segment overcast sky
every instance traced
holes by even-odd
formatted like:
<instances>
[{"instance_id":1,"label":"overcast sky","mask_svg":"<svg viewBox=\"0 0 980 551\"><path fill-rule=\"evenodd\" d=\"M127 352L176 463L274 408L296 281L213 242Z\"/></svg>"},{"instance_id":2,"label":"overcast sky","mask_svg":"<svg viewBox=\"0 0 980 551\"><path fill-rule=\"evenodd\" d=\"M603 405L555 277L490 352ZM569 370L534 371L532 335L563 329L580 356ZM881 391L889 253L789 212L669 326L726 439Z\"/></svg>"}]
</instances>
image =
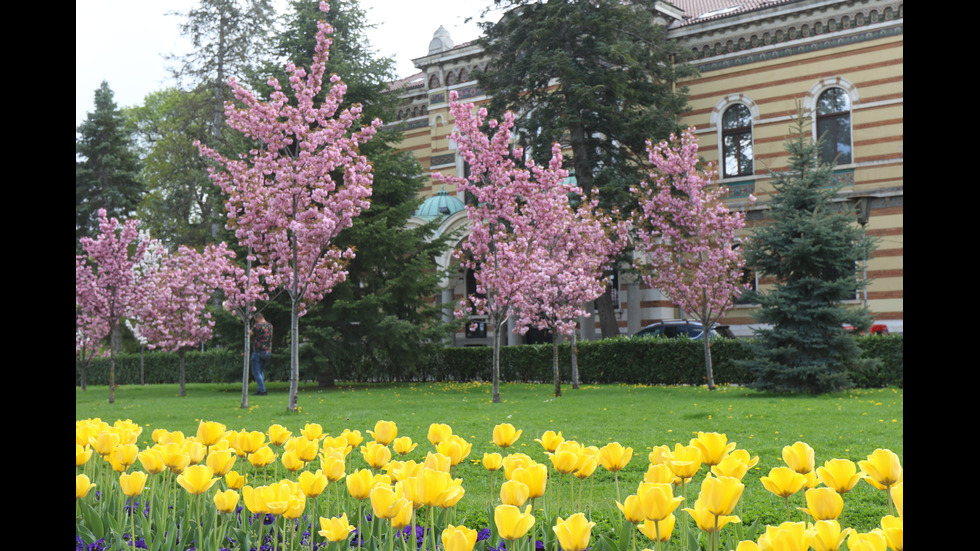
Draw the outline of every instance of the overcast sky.
<instances>
[{"instance_id":1,"label":"overcast sky","mask_svg":"<svg viewBox=\"0 0 980 551\"><path fill-rule=\"evenodd\" d=\"M114 92L116 104L120 107L139 105L147 94L173 84L169 79L163 55L169 53L183 53L190 46L179 34L180 17L166 14L175 11L186 11L197 4L197 0L76 0L76 128L94 108L94 93L104 79ZM429 42L440 25L446 27L456 45L472 40L481 35L477 22L485 7L492 4L492 0L360 0L369 22L379 25L369 35L372 46L381 56L394 56L399 77L408 76L417 72L410 59L426 55ZM287 5L283 0L275 0L276 5Z\"/></svg>"}]
</instances>

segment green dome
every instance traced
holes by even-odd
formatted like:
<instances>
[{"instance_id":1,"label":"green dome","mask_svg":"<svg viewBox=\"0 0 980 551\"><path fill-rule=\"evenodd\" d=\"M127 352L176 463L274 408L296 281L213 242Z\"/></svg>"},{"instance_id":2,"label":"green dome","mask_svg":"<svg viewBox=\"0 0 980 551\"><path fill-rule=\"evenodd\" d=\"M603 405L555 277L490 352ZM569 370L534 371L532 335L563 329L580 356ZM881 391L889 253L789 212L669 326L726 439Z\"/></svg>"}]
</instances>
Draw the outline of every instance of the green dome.
<instances>
[{"instance_id":1,"label":"green dome","mask_svg":"<svg viewBox=\"0 0 980 551\"><path fill-rule=\"evenodd\" d=\"M444 188L433 196L425 200L415 213L415 217L431 220L441 216L447 217L459 211L464 210L465 206L463 202L457 198L449 195Z\"/></svg>"}]
</instances>

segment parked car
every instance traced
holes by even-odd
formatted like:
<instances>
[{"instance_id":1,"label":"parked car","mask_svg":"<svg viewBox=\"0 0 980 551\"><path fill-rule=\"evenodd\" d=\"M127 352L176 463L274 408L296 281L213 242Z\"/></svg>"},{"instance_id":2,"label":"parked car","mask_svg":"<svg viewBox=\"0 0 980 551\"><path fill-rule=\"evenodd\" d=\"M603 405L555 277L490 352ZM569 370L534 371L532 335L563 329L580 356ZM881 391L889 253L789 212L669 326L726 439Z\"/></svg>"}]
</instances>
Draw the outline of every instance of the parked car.
<instances>
[{"instance_id":1,"label":"parked car","mask_svg":"<svg viewBox=\"0 0 980 551\"><path fill-rule=\"evenodd\" d=\"M691 320L666 320L651 324L642 328L632 336L637 337L689 338L693 339L698 339L702 337L703 329L703 324L697 321ZM713 325L708 337L735 338L735 336L728 325Z\"/></svg>"}]
</instances>

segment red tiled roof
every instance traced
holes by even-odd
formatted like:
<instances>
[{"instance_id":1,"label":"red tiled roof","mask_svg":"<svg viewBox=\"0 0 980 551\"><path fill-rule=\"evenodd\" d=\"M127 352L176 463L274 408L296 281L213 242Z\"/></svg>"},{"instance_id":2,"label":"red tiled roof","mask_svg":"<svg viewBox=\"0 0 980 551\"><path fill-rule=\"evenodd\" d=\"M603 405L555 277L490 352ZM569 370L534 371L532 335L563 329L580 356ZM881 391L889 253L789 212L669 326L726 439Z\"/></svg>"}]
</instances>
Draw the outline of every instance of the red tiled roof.
<instances>
[{"instance_id":1,"label":"red tiled roof","mask_svg":"<svg viewBox=\"0 0 980 551\"><path fill-rule=\"evenodd\" d=\"M670 0L670 3L684 12L685 21L679 25L685 25L697 22L721 18L770 6L794 2L799 0Z\"/></svg>"}]
</instances>

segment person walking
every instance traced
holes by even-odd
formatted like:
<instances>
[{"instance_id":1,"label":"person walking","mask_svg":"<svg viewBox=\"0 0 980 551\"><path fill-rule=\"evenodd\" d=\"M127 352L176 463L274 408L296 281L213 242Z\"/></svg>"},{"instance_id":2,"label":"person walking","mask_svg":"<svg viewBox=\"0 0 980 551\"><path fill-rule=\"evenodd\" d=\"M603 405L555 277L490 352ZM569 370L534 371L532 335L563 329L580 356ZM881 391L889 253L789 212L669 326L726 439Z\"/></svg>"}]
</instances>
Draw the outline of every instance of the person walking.
<instances>
[{"instance_id":1,"label":"person walking","mask_svg":"<svg viewBox=\"0 0 980 551\"><path fill-rule=\"evenodd\" d=\"M257 383L258 389L255 395L263 396L267 394L264 378L264 369L272 355L272 344L273 328L272 324L267 321L262 313L258 313L254 315L256 322L251 332L253 347L253 352L250 359L251 370L253 377Z\"/></svg>"}]
</instances>

